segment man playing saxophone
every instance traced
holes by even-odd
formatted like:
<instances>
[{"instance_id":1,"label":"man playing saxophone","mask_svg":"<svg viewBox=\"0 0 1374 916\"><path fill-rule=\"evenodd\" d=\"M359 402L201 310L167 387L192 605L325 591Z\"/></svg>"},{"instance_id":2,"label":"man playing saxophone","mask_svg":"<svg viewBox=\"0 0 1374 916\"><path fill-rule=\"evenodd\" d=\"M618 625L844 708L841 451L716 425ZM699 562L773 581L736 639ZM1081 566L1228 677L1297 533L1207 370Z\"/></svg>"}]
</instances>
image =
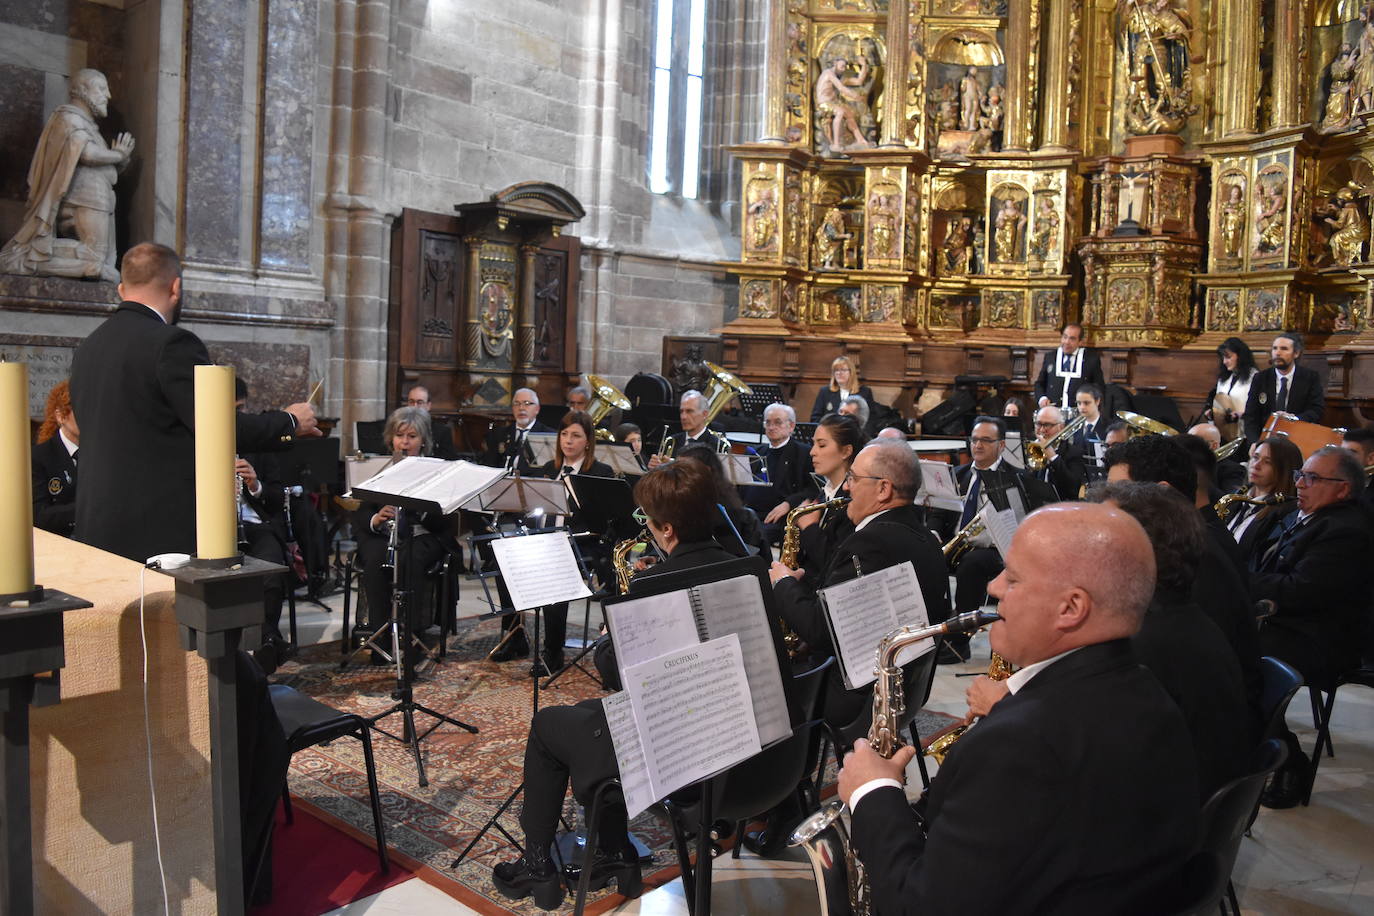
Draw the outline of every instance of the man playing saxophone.
<instances>
[{"instance_id":1,"label":"man playing saxophone","mask_svg":"<svg viewBox=\"0 0 1374 916\"><path fill-rule=\"evenodd\" d=\"M887 916L909 913L1059 912L1124 914L1169 912L1198 826L1197 777L1183 717L1153 675L1140 668L1130 646L1154 590L1155 568L1151 545L1140 525L1120 510L1090 504L1057 504L1034 513L1017 529L1003 571L991 585L1002 619L990 628L991 647L1019 669L1008 681L1011 693L952 750L930 786L925 805L926 835L902 791L903 772L915 753L909 747L884 760L861 738L840 774L840 795L853 811L851 838L867 872L875 910Z\"/></svg>"}]
</instances>

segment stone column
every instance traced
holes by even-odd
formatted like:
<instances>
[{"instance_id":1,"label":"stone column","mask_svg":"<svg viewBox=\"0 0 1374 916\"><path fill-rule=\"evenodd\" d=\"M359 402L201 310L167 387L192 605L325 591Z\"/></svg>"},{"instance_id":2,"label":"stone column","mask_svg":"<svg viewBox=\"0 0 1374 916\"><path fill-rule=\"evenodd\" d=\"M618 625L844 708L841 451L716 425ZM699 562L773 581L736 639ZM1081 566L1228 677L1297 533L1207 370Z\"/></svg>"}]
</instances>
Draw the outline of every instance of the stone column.
<instances>
[{"instance_id":1,"label":"stone column","mask_svg":"<svg viewBox=\"0 0 1374 916\"><path fill-rule=\"evenodd\" d=\"M1305 26L1310 16L1310 0L1276 0L1273 45L1274 49L1272 77L1272 120L1268 127L1272 129L1294 126L1306 122L1304 99L1300 97L1303 82L1301 68L1308 56L1298 52L1303 48L1311 49Z\"/></svg>"},{"instance_id":2,"label":"stone column","mask_svg":"<svg viewBox=\"0 0 1374 916\"><path fill-rule=\"evenodd\" d=\"M522 244L520 248L520 281L518 310L517 345L514 362L517 372L532 372L534 350L535 258L539 247L534 244Z\"/></svg>"},{"instance_id":3,"label":"stone column","mask_svg":"<svg viewBox=\"0 0 1374 916\"><path fill-rule=\"evenodd\" d=\"M909 5L905 0L896 0L890 4L886 35L887 59L884 63L885 82L882 131L879 142L881 146L904 146L906 103L904 88L907 83L909 41L908 37Z\"/></svg>"},{"instance_id":4,"label":"stone column","mask_svg":"<svg viewBox=\"0 0 1374 916\"><path fill-rule=\"evenodd\" d=\"M1221 137L1251 134L1255 132L1259 92L1259 71L1260 17L1258 0L1232 0L1220 7L1219 34L1223 42L1222 56L1225 62L1220 75L1217 95L1221 110Z\"/></svg>"},{"instance_id":5,"label":"stone column","mask_svg":"<svg viewBox=\"0 0 1374 916\"><path fill-rule=\"evenodd\" d=\"M1004 123L1004 150L1012 151L1030 150L1034 146L1038 82L1039 35L1041 0L1010 0L1008 20L1008 44L1006 66L1008 84Z\"/></svg>"}]
</instances>

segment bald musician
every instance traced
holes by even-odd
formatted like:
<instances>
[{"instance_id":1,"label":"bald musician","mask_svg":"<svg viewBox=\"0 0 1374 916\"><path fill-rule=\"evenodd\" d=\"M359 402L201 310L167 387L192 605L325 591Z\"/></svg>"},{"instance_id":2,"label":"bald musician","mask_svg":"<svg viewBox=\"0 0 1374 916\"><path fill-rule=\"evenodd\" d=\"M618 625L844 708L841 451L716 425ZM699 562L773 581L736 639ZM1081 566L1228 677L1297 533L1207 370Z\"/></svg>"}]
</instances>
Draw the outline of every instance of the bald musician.
<instances>
[{"instance_id":1,"label":"bald musician","mask_svg":"<svg viewBox=\"0 0 1374 916\"><path fill-rule=\"evenodd\" d=\"M1014 537L1004 571L990 586L1003 619L990 628L991 647L1020 669L1007 681L1011 693L956 745L936 775L925 800L926 837L922 837L920 818L906 803L901 781L915 751L908 746L884 761L860 738L840 774L839 795L851 805L853 844L867 869L876 908L882 914L1032 912L1132 914L1167 912L1197 831L1197 779L1185 721L1154 675L1140 667L1131 646L1155 587L1153 548L1139 523L1119 510L1099 505L1057 504L1031 514Z\"/></svg>"},{"instance_id":2,"label":"bald musician","mask_svg":"<svg viewBox=\"0 0 1374 916\"><path fill-rule=\"evenodd\" d=\"M81 422L81 482L76 501L75 539L140 562L163 552L195 553L194 444L194 367L211 363L207 349L197 335L178 327L183 295L180 260L172 248L143 242L124 253L119 291L122 301L116 312L85 339L74 356L71 383L72 404ZM283 411L235 415L239 452L281 450L297 436L317 435L315 412L309 403L296 403Z\"/></svg>"}]
</instances>

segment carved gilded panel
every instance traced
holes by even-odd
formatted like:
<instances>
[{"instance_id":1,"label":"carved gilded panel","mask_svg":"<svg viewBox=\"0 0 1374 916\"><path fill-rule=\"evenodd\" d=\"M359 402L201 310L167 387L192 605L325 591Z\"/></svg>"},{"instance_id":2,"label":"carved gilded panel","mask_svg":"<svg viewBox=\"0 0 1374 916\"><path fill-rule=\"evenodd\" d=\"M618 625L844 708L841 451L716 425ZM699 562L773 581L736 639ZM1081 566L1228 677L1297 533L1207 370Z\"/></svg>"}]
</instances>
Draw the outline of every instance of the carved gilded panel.
<instances>
[{"instance_id":1,"label":"carved gilded panel","mask_svg":"<svg viewBox=\"0 0 1374 916\"><path fill-rule=\"evenodd\" d=\"M1242 291L1238 289L1226 288L1208 289L1205 324L1206 330L1230 334L1238 333L1241 329L1240 310Z\"/></svg>"}]
</instances>

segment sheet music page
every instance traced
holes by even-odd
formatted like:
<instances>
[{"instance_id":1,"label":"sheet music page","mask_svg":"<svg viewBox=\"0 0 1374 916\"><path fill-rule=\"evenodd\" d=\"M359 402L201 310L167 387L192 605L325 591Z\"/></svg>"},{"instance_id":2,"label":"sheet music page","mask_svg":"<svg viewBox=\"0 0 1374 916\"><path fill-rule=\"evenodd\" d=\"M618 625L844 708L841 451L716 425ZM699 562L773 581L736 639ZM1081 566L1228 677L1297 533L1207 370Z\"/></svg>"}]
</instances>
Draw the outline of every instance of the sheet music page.
<instances>
[{"instance_id":1,"label":"sheet music page","mask_svg":"<svg viewBox=\"0 0 1374 916\"><path fill-rule=\"evenodd\" d=\"M367 480L355 486L361 489L371 490L400 496L407 495L410 488L422 483L448 464L444 459L421 457L406 457Z\"/></svg>"},{"instance_id":2,"label":"sheet music page","mask_svg":"<svg viewBox=\"0 0 1374 916\"><path fill-rule=\"evenodd\" d=\"M363 482L374 477L390 465L392 458L388 456L378 456L359 458L346 456L344 462L347 487L361 486Z\"/></svg>"},{"instance_id":3,"label":"sheet music page","mask_svg":"<svg viewBox=\"0 0 1374 916\"><path fill-rule=\"evenodd\" d=\"M449 467L422 490L423 495L439 503L446 515L455 512L465 503L503 477L506 472L501 468L492 468L460 460L443 462Z\"/></svg>"},{"instance_id":4,"label":"sheet music page","mask_svg":"<svg viewBox=\"0 0 1374 916\"><path fill-rule=\"evenodd\" d=\"M739 640L732 634L625 669L626 685L637 721L654 798L659 798L755 755L762 749L751 705L738 701L749 690ZM630 808L631 817L640 812Z\"/></svg>"},{"instance_id":5,"label":"sheet music page","mask_svg":"<svg viewBox=\"0 0 1374 916\"><path fill-rule=\"evenodd\" d=\"M497 539L489 542L516 610L523 610L586 597L591 594L581 574L567 532L559 532Z\"/></svg>"},{"instance_id":6,"label":"sheet music page","mask_svg":"<svg viewBox=\"0 0 1374 916\"><path fill-rule=\"evenodd\" d=\"M630 696L627 691L621 691L602 698L603 707L615 751L625 804L632 817L645 810L657 800L653 788L643 750Z\"/></svg>"},{"instance_id":7,"label":"sheet music page","mask_svg":"<svg viewBox=\"0 0 1374 916\"><path fill-rule=\"evenodd\" d=\"M745 669L760 739L765 746L791 734L791 724L786 697L759 579L753 576L740 576L697 586L702 614L708 637L713 639L729 635L737 636L746 660Z\"/></svg>"},{"instance_id":8,"label":"sheet music page","mask_svg":"<svg viewBox=\"0 0 1374 916\"><path fill-rule=\"evenodd\" d=\"M701 643L687 589L605 605L604 609L606 620L614 642L617 660L624 676L626 668Z\"/></svg>"},{"instance_id":9,"label":"sheet music page","mask_svg":"<svg viewBox=\"0 0 1374 916\"><path fill-rule=\"evenodd\" d=\"M983 520L996 548L1004 558L1009 550L1012 539L1019 524L1015 510L1011 508L993 512L990 504L983 514Z\"/></svg>"},{"instance_id":10,"label":"sheet music page","mask_svg":"<svg viewBox=\"0 0 1374 916\"><path fill-rule=\"evenodd\" d=\"M928 611L913 564L906 562L881 571L877 574L883 579L894 611L898 627L906 626L915 629L923 628L929 625ZM897 666L903 666L935 648L934 639L910 645L897 655Z\"/></svg>"},{"instance_id":11,"label":"sheet music page","mask_svg":"<svg viewBox=\"0 0 1374 916\"><path fill-rule=\"evenodd\" d=\"M922 459L920 463L922 475L922 483L914 502L920 505L958 512L962 510L962 503L953 474L952 466L943 462Z\"/></svg>"},{"instance_id":12,"label":"sheet music page","mask_svg":"<svg viewBox=\"0 0 1374 916\"><path fill-rule=\"evenodd\" d=\"M886 582L881 571L821 589L841 669L847 689L856 689L875 681L875 652L881 639L899 625ZM901 565L911 568L909 563Z\"/></svg>"}]
</instances>

